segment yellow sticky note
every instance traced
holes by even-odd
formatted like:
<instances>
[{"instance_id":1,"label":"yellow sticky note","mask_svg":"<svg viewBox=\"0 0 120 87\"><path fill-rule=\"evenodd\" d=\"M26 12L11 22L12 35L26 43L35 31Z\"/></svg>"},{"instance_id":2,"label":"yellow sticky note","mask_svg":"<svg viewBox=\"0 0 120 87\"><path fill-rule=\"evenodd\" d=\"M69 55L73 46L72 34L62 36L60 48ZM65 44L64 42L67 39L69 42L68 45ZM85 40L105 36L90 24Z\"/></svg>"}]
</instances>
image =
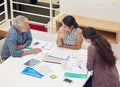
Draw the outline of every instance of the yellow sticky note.
<instances>
[{"instance_id":1,"label":"yellow sticky note","mask_svg":"<svg viewBox=\"0 0 120 87\"><path fill-rule=\"evenodd\" d=\"M116 4L117 2L117 0L112 0L112 4Z\"/></svg>"},{"instance_id":2,"label":"yellow sticky note","mask_svg":"<svg viewBox=\"0 0 120 87\"><path fill-rule=\"evenodd\" d=\"M54 74L49 76L51 79L54 79L58 77Z\"/></svg>"}]
</instances>

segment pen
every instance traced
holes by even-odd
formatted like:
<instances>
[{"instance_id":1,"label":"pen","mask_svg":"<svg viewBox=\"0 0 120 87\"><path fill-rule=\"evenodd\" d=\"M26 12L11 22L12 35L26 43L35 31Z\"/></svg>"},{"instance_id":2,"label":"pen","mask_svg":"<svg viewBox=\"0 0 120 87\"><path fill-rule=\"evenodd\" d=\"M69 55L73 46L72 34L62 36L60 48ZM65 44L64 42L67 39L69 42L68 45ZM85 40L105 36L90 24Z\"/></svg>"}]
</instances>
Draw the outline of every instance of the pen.
<instances>
[{"instance_id":1,"label":"pen","mask_svg":"<svg viewBox=\"0 0 120 87\"><path fill-rule=\"evenodd\" d=\"M62 64L58 62L47 61L43 61L45 62L57 64Z\"/></svg>"},{"instance_id":2,"label":"pen","mask_svg":"<svg viewBox=\"0 0 120 87\"><path fill-rule=\"evenodd\" d=\"M81 66L79 64L79 68L82 70L83 70Z\"/></svg>"},{"instance_id":3,"label":"pen","mask_svg":"<svg viewBox=\"0 0 120 87\"><path fill-rule=\"evenodd\" d=\"M48 45L48 43L43 46L41 47L43 48Z\"/></svg>"}]
</instances>

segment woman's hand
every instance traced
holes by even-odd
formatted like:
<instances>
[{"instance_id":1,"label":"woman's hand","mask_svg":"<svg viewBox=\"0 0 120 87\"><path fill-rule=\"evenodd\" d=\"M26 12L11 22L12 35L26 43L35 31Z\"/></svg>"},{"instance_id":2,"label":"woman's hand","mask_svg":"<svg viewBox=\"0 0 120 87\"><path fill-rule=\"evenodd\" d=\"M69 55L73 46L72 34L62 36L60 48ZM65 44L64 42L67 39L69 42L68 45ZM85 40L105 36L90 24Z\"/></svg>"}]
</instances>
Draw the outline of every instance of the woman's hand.
<instances>
[{"instance_id":1,"label":"woman's hand","mask_svg":"<svg viewBox=\"0 0 120 87\"><path fill-rule=\"evenodd\" d=\"M60 33L58 37L61 39L65 38L67 36L63 33Z\"/></svg>"}]
</instances>

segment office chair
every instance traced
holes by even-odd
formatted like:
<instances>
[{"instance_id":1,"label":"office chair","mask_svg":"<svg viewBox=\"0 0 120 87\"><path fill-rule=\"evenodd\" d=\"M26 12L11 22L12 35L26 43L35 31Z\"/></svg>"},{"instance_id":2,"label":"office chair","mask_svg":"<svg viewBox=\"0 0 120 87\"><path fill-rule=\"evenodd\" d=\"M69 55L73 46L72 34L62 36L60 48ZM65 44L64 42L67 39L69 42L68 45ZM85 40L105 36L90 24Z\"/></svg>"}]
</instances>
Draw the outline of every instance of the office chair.
<instances>
[{"instance_id":1,"label":"office chair","mask_svg":"<svg viewBox=\"0 0 120 87\"><path fill-rule=\"evenodd\" d=\"M4 43L5 39L4 37L1 41L0 39L0 65L2 63L1 54L2 47Z\"/></svg>"}]
</instances>

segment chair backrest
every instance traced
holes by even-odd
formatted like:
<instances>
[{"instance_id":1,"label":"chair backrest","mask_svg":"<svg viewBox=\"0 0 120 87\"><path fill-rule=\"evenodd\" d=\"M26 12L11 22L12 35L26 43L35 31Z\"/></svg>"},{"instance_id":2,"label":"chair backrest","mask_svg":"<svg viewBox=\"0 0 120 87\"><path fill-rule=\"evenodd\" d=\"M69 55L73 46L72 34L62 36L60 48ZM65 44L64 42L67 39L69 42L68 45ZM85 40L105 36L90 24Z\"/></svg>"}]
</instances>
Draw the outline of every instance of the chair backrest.
<instances>
[{"instance_id":1,"label":"chair backrest","mask_svg":"<svg viewBox=\"0 0 120 87\"><path fill-rule=\"evenodd\" d=\"M46 29L44 25L40 25L31 23L29 25L31 29L41 31L46 32Z\"/></svg>"},{"instance_id":2,"label":"chair backrest","mask_svg":"<svg viewBox=\"0 0 120 87\"><path fill-rule=\"evenodd\" d=\"M1 57L1 52L3 44L4 44L5 38L4 38L0 40L0 59Z\"/></svg>"},{"instance_id":3,"label":"chair backrest","mask_svg":"<svg viewBox=\"0 0 120 87\"><path fill-rule=\"evenodd\" d=\"M29 25L31 29L41 31L46 32L47 31L44 25L40 25L33 23L29 23ZM12 26L12 21L10 21L10 26Z\"/></svg>"},{"instance_id":4,"label":"chair backrest","mask_svg":"<svg viewBox=\"0 0 120 87\"><path fill-rule=\"evenodd\" d=\"M2 63L1 54L3 43L4 45L5 38L4 38L0 40L0 65Z\"/></svg>"}]
</instances>

